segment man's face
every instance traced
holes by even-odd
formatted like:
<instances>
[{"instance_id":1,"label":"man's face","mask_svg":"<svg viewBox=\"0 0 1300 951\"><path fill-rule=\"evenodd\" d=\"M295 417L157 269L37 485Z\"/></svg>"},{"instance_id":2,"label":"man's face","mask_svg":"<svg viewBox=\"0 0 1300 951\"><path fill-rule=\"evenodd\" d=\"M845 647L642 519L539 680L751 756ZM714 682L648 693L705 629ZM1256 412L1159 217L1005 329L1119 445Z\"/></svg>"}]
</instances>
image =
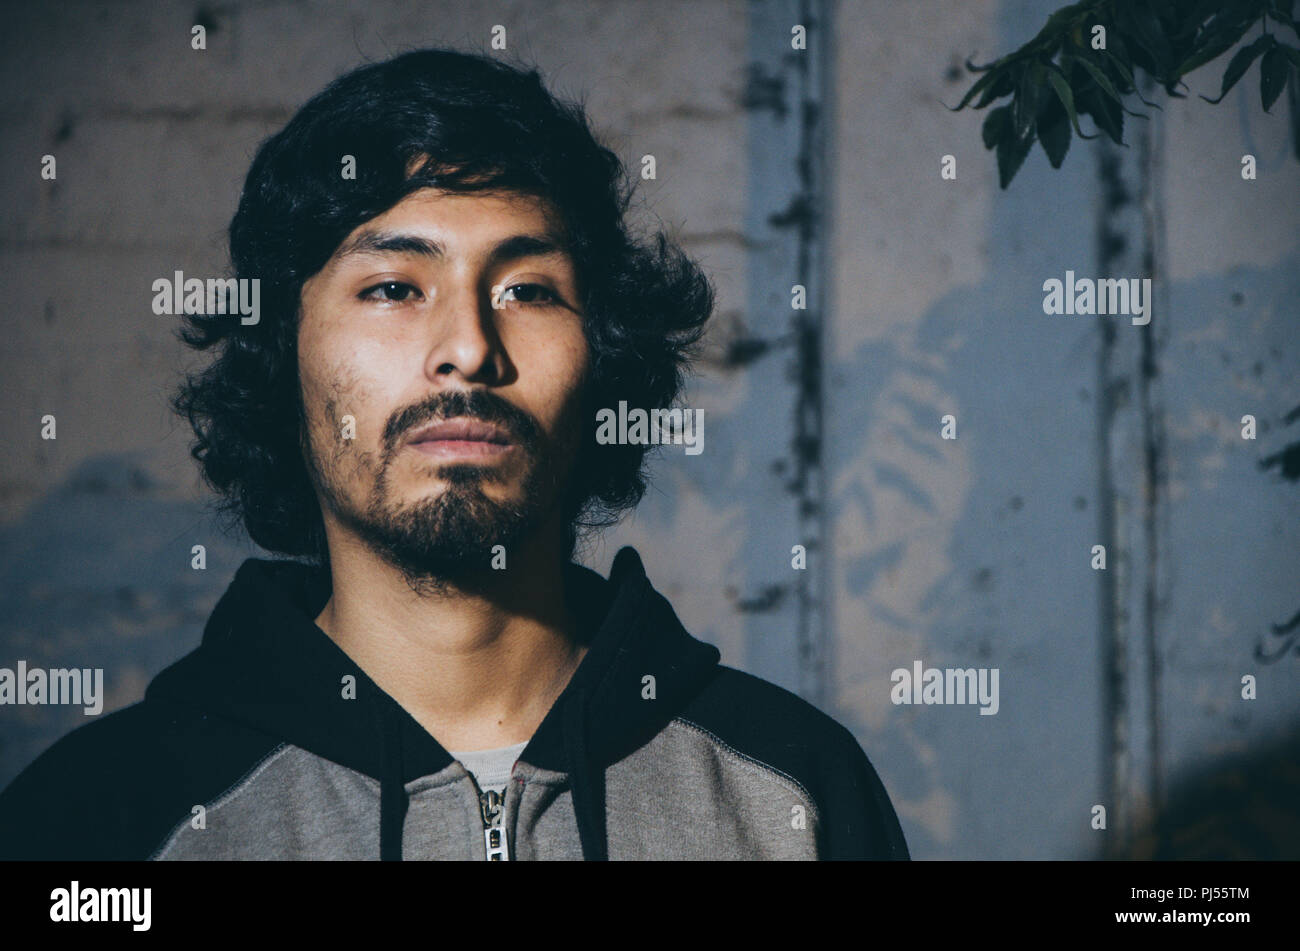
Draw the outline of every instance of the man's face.
<instances>
[{"instance_id":1,"label":"man's face","mask_svg":"<svg viewBox=\"0 0 1300 951\"><path fill-rule=\"evenodd\" d=\"M579 444L581 392L589 361L575 269L550 206L536 198L503 192L454 193L425 188L355 229L302 290L298 353L309 462L327 524L345 529L413 578L450 578L486 569L496 544L510 548L543 524L563 526L556 513Z\"/></svg>"}]
</instances>

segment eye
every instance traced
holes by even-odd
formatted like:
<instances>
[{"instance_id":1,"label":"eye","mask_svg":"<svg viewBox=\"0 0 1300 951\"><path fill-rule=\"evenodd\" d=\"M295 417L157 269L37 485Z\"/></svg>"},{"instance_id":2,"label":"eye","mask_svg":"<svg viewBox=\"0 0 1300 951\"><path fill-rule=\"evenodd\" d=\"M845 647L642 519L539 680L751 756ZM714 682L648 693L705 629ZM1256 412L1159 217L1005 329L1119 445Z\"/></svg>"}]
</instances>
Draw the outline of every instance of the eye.
<instances>
[{"instance_id":1,"label":"eye","mask_svg":"<svg viewBox=\"0 0 1300 951\"><path fill-rule=\"evenodd\" d=\"M366 300L396 302L403 302L420 293L419 289L410 284L397 281L387 281L372 286L364 290L357 296L361 299Z\"/></svg>"},{"instance_id":2,"label":"eye","mask_svg":"<svg viewBox=\"0 0 1300 951\"><path fill-rule=\"evenodd\" d=\"M558 296L549 288L544 285L533 283L521 283L505 287L499 299L503 301L511 299L519 303L543 306L560 302Z\"/></svg>"}]
</instances>

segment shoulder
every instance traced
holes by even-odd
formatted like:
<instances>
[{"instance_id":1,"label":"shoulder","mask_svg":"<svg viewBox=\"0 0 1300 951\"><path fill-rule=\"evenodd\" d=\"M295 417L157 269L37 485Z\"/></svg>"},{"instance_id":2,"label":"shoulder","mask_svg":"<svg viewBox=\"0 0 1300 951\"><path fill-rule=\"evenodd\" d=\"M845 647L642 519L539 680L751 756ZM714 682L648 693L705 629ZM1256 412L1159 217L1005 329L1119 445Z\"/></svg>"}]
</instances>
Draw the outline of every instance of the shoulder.
<instances>
[{"instance_id":1,"label":"shoulder","mask_svg":"<svg viewBox=\"0 0 1300 951\"><path fill-rule=\"evenodd\" d=\"M874 766L851 731L809 702L782 687L730 667L720 666L715 677L680 713L678 719L711 735L715 742L799 785L817 806L823 836L822 853L828 858L908 858L907 849L895 810Z\"/></svg>"},{"instance_id":2,"label":"shoulder","mask_svg":"<svg viewBox=\"0 0 1300 951\"><path fill-rule=\"evenodd\" d=\"M156 701L142 701L120 711L100 717L66 735L33 761L0 795L0 859L144 859L177 823L188 816L193 805L204 803L275 746L273 740L209 718L194 710Z\"/></svg>"}]
</instances>

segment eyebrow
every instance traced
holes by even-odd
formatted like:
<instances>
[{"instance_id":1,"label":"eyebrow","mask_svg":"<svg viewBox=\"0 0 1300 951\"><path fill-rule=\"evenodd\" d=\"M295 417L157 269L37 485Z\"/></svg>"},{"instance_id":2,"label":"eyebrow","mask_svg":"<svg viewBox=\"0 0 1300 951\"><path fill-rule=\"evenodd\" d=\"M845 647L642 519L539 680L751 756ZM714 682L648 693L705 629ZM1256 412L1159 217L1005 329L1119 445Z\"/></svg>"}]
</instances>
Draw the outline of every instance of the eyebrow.
<instances>
[{"instance_id":1,"label":"eyebrow","mask_svg":"<svg viewBox=\"0 0 1300 951\"><path fill-rule=\"evenodd\" d=\"M415 234L385 231L365 231L340 249L337 256L340 260L352 255L403 254L438 259L445 257L444 248L435 241ZM566 255L568 249L554 236L547 233L528 233L513 235L497 243L488 254L488 265L494 265L527 257Z\"/></svg>"}]
</instances>

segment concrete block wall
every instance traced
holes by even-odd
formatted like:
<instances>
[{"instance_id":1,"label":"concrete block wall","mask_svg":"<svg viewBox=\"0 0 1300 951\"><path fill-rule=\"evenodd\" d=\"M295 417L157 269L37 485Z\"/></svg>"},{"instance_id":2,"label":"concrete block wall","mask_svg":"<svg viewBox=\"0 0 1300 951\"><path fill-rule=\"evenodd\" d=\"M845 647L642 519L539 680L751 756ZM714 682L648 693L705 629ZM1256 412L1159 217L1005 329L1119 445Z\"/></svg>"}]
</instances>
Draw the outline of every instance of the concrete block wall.
<instances>
[{"instance_id":1,"label":"concrete block wall","mask_svg":"<svg viewBox=\"0 0 1300 951\"><path fill-rule=\"evenodd\" d=\"M140 699L150 676L196 645L207 613L251 545L215 527L188 451L189 431L167 412L166 398L192 357L178 344L172 319L152 315L150 282L177 269L210 276L225 266L224 234L253 150L309 96L348 67L427 44L487 50L493 25L506 26L510 54L537 63L559 93L584 99L598 131L632 166L653 153L659 175L643 185L638 220L670 231L707 267L719 289L719 309L685 402L707 412L705 454L661 453L655 484L636 514L584 553L601 570L623 543L639 547L654 581L695 634L720 646L726 663L774 676L799 664L791 642L771 639L795 618L790 601L765 609L759 577L789 556L792 501L775 466L788 452L790 359L783 351L743 364L727 358L729 344L765 326L753 302L771 289L751 221L771 180L755 173L764 143L747 89L771 39L758 34L785 9L728 0L345 4L232 0L222 4L70 3L9 9L0 65L0 268L7 291L0 377L0 665L105 666L110 711ZM918 858L1092 857L1103 849L1088 810L1105 796L1106 724L1099 579L1088 563L1101 505L1097 323L1042 314L1042 281L1096 268L1097 154L1078 140L1058 172L1036 150L1006 193L978 136L982 114L948 112L968 83L960 62L991 58L1027 40L1058 4L1049 0L980 0L959 4L844 0L819 6L810 54L827 56L822 386L825 547L814 555L827 655L822 705L856 732L889 788ZM1300 717L1295 656L1264 666L1252 658L1257 640L1297 609L1300 492L1259 471L1256 460L1287 440L1280 415L1296 404L1298 163L1285 153L1285 116L1264 117L1244 89L1215 108L1194 97L1166 106L1155 158L1162 206L1159 413L1166 437L1159 489L1159 607L1152 621L1163 661L1158 770L1167 783L1286 732ZM925 665L1000 668L1000 711L892 704L891 671ZM83 718L79 710L0 707L0 785ZM1261 441L1243 446L1236 420L1250 412L1261 419ZM1243 151L1260 156L1260 180L1243 184L1237 171ZM190 545L207 544L208 570L189 570ZM1240 700L1241 674L1259 677L1259 700ZM956 415L958 440L939 439L940 416ZM57 415L58 440L38 438L43 414ZM1135 736L1148 724L1145 694L1134 699ZM943 154L957 156L958 180L938 178ZM58 180L39 179L43 154L57 156ZM193 24L207 26L207 50L190 49ZM1191 85L1208 94L1221 70L1214 66ZM1122 479L1118 489L1139 504L1142 486Z\"/></svg>"}]
</instances>

